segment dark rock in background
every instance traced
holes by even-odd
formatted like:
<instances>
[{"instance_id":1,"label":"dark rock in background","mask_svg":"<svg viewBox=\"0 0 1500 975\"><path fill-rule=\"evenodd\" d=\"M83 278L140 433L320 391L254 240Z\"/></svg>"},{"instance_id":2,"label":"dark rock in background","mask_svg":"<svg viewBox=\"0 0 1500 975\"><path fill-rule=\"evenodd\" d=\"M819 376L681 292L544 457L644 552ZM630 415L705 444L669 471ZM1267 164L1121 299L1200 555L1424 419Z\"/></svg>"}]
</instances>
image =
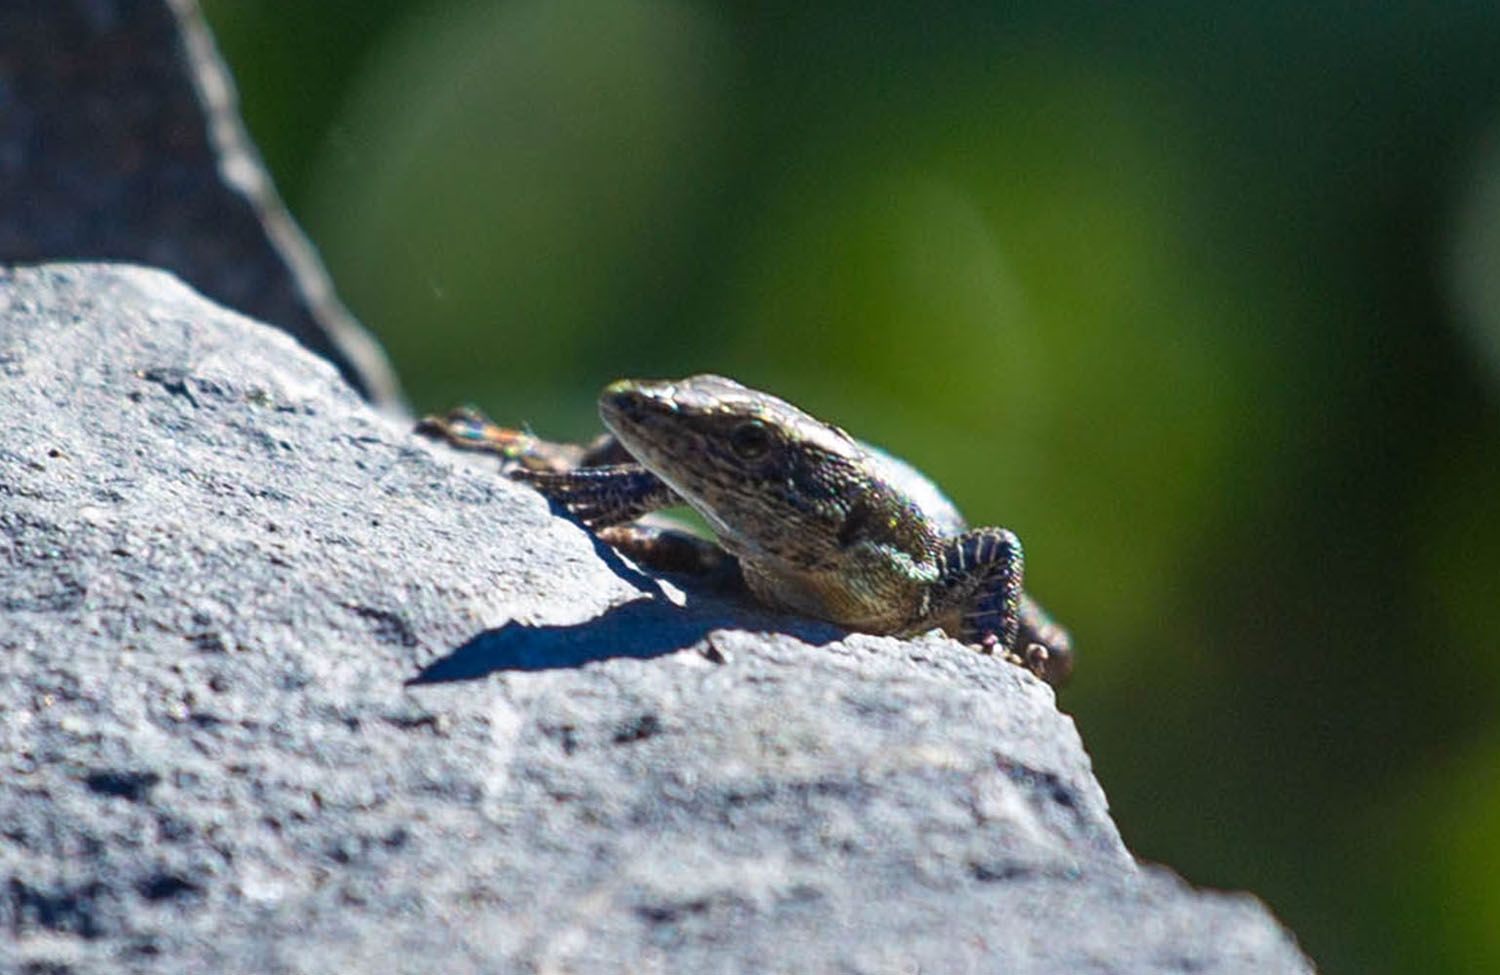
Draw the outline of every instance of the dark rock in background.
<instances>
[{"instance_id":1,"label":"dark rock in background","mask_svg":"<svg viewBox=\"0 0 1500 975\"><path fill-rule=\"evenodd\" d=\"M909 641L840 633L645 579L523 489L388 424L319 361L279 333L209 304L163 272L120 267L55 266L0 272L0 672L0 971L424 971L1269 972L1310 970L1292 941L1253 897L1195 892L1167 872L1137 865L1122 844L1071 721L1056 710L1052 691L1019 669L935 635Z\"/></svg>"},{"instance_id":2,"label":"dark rock in background","mask_svg":"<svg viewBox=\"0 0 1500 975\"><path fill-rule=\"evenodd\" d=\"M346 380L376 402L393 405L400 399L396 380L378 345L340 304L316 255L281 203L237 117L233 88L193 0L7 0L0 4L0 263L92 259L144 263L170 269L212 299L283 329L336 365Z\"/></svg>"}]
</instances>

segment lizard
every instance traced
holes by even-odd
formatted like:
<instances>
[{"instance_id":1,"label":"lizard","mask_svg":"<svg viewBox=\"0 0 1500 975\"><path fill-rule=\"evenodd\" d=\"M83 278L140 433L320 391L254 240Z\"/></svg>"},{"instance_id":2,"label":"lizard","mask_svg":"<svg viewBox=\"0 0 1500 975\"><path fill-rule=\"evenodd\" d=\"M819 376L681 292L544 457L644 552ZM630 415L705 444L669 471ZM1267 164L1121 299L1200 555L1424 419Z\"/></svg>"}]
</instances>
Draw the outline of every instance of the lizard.
<instances>
[{"instance_id":1,"label":"lizard","mask_svg":"<svg viewBox=\"0 0 1500 975\"><path fill-rule=\"evenodd\" d=\"M672 381L623 379L606 386L599 398L599 413L609 432L588 446L555 443L497 425L469 406L425 418L416 431L454 446L499 455L506 476L531 486L604 541L649 569L705 573L734 569L752 595L768 606L870 633L909 636L935 628L987 652L998 652L1057 687L1068 678L1074 661L1070 635L1023 590L1024 549L1013 531L990 527L969 529L955 505L915 467L780 399L720 376L703 374ZM653 512L685 504L695 510L715 533L718 542L636 520Z\"/></svg>"}]
</instances>

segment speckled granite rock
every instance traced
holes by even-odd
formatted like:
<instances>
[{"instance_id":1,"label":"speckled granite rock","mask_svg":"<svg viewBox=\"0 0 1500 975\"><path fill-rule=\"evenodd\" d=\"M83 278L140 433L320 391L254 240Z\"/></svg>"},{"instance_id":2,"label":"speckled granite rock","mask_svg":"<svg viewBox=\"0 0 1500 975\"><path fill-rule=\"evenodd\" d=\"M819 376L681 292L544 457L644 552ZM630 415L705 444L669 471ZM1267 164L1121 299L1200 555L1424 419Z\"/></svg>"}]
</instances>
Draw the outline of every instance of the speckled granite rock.
<instances>
[{"instance_id":1,"label":"speckled granite rock","mask_svg":"<svg viewBox=\"0 0 1500 975\"><path fill-rule=\"evenodd\" d=\"M163 272L122 267L59 266L0 271L0 671L0 971L414 971L1272 972L1309 970L1291 938L1252 896L1196 892L1166 872L1137 865L1122 844L1071 721L1056 710L1051 690L1018 669L935 636L908 641L853 635L681 590L640 575L527 492L380 419L324 364L281 334L210 304Z\"/></svg>"}]
</instances>

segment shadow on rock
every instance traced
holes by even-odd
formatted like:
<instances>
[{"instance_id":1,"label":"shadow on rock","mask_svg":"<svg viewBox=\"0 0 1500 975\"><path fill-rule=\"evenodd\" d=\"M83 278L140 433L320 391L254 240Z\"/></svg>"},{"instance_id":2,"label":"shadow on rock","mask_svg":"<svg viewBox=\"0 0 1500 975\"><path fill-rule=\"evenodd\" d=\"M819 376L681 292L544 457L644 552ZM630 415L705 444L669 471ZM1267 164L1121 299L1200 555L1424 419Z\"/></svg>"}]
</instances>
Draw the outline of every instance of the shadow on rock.
<instances>
[{"instance_id":1,"label":"shadow on rock","mask_svg":"<svg viewBox=\"0 0 1500 975\"><path fill-rule=\"evenodd\" d=\"M648 659L676 652L701 641L713 630L751 628L785 633L816 646L840 639L844 632L828 624L796 619L757 619L716 607L717 611L679 606L659 595L621 605L580 624L532 626L514 622L478 634L444 657L430 664L406 683L413 685L476 679L497 671L536 671L576 667L592 662L616 658Z\"/></svg>"}]
</instances>

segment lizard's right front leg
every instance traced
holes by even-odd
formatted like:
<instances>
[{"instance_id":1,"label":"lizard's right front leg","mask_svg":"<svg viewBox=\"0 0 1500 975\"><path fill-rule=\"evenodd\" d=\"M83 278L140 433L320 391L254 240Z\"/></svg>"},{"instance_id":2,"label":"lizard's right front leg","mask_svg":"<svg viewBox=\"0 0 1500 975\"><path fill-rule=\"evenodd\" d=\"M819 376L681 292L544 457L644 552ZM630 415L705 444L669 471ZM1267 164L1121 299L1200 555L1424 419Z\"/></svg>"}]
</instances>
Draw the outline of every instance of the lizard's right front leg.
<instances>
[{"instance_id":1,"label":"lizard's right front leg","mask_svg":"<svg viewBox=\"0 0 1500 975\"><path fill-rule=\"evenodd\" d=\"M587 445L554 442L543 440L524 431L499 426L473 406L460 406L441 415L427 415L416 425L415 432L444 442L460 450L493 454L501 459L502 469L508 473L515 470L566 472L581 468L633 463L633 459L611 434L602 435Z\"/></svg>"}]
</instances>

